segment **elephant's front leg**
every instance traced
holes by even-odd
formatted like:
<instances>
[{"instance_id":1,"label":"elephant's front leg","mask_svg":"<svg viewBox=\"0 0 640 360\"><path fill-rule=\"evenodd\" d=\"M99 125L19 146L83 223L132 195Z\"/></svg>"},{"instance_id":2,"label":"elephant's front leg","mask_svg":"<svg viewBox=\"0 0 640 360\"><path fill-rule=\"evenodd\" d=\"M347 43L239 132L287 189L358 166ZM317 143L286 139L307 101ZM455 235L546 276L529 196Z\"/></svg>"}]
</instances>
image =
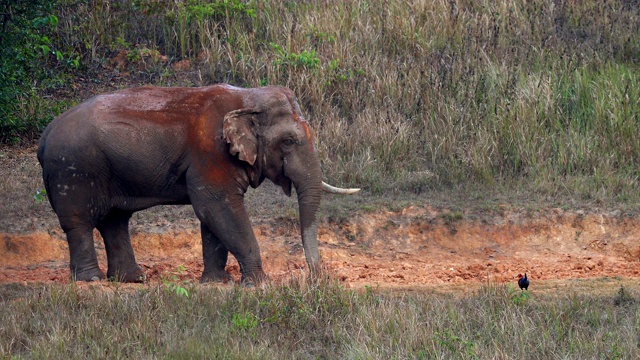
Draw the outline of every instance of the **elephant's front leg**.
<instances>
[{"instance_id":1,"label":"elephant's front leg","mask_svg":"<svg viewBox=\"0 0 640 360\"><path fill-rule=\"evenodd\" d=\"M230 281L231 279L230 275L225 270L228 258L228 250L224 245L217 237L214 233L210 231L208 227L201 223L201 228L204 270L201 279L201 283L212 282L221 282L226 283Z\"/></svg>"},{"instance_id":2,"label":"elephant's front leg","mask_svg":"<svg viewBox=\"0 0 640 360\"><path fill-rule=\"evenodd\" d=\"M103 238L107 254L108 266L107 277L114 280L122 282L143 282L145 279L144 271L138 266L131 243L128 223L133 213L128 211L121 211L113 209L98 223L97 227Z\"/></svg>"},{"instance_id":3,"label":"elephant's front leg","mask_svg":"<svg viewBox=\"0 0 640 360\"><path fill-rule=\"evenodd\" d=\"M203 249L205 266L202 281L207 281L210 271L219 274L222 268L223 254L223 248L232 253L239 263L242 276L242 283L247 284L263 282L267 277L263 270L259 246L254 234L249 218L245 211L242 195L228 197L221 201L213 201L206 204L195 201L193 205L196 213L202 223L202 228L209 231L203 231Z\"/></svg>"}]
</instances>

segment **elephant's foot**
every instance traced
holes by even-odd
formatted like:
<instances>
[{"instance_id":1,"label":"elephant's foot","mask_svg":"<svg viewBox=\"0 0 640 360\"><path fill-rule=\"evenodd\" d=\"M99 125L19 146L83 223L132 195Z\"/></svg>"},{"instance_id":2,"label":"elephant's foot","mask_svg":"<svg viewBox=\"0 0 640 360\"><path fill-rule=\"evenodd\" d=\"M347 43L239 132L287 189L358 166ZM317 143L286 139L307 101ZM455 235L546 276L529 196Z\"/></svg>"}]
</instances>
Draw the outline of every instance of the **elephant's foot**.
<instances>
[{"instance_id":1,"label":"elephant's foot","mask_svg":"<svg viewBox=\"0 0 640 360\"><path fill-rule=\"evenodd\" d=\"M111 267L108 269L107 276L110 280L115 281L126 283L140 283L146 281L146 275L142 269L137 265L135 265L129 268L122 268L112 269Z\"/></svg>"},{"instance_id":2,"label":"elephant's foot","mask_svg":"<svg viewBox=\"0 0 640 360\"><path fill-rule=\"evenodd\" d=\"M232 279L230 275L224 270L218 270L214 271L209 271L203 272L200 282L201 283L216 282L227 283L231 281L232 281Z\"/></svg>"},{"instance_id":3,"label":"elephant's foot","mask_svg":"<svg viewBox=\"0 0 640 360\"><path fill-rule=\"evenodd\" d=\"M250 287L255 286L260 284L269 280L268 276L261 270L255 270L257 271L248 272L244 274L243 274L241 282L243 286Z\"/></svg>"},{"instance_id":4,"label":"elephant's foot","mask_svg":"<svg viewBox=\"0 0 640 360\"><path fill-rule=\"evenodd\" d=\"M93 268L81 269L76 268L75 271L72 267L71 272L71 281L86 281L88 282L93 281L99 281L105 279L105 275L103 271L102 271L97 267Z\"/></svg>"}]
</instances>

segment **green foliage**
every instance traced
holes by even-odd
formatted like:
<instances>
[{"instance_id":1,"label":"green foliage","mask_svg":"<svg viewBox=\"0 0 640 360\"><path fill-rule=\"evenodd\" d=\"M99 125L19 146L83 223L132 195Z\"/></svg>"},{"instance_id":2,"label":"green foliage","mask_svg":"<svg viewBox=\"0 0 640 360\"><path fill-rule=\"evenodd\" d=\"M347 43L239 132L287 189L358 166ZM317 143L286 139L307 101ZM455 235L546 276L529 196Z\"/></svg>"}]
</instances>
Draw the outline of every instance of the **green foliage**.
<instances>
[{"instance_id":1,"label":"green foliage","mask_svg":"<svg viewBox=\"0 0 640 360\"><path fill-rule=\"evenodd\" d=\"M256 18L256 10L253 3L245 3L239 0L225 0L212 2L195 0L189 0L186 10L190 13L189 14L199 21L209 17L217 18L221 18L237 16L247 16L252 18Z\"/></svg>"},{"instance_id":2,"label":"green foliage","mask_svg":"<svg viewBox=\"0 0 640 360\"><path fill-rule=\"evenodd\" d=\"M42 190L35 191L37 192L33 195L34 200L38 203L41 203L47 199L47 193L45 189L42 189Z\"/></svg>"},{"instance_id":3,"label":"green foliage","mask_svg":"<svg viewBox=\"0 0 640 360\"><path fill-rule=\"evenodd\" d=\"M440 215L443 219L444 223L450 226L454 224L456 222L462 220L464 216L462 212L460 211L449 211L451 212L447 212Z\"/></svg>"},{"instance_id":4,"label":"green foliage","mask_svg":"<svg viewBox=\"0 0 640 360\"><path fill-rule=\"evenodd\" d=\"M270 43L271 48L275 51L277 57L274 63L277 66L287 66L295 68L300 67L311 69L318 68L320 63L320 60L314 50L309 51L304 49L301 53L288 52L280 46L274 43Z\"/></svg>"},{"instance_id":5,"label":"green foliage","mask_svg":"<svg viewBox=\"0 0 640 360\"><path fill-rule=\"evenodd\" d=\"M530 292L519 289L513 284L510 283L507 287L507 293L513 303L514 304L520 306L526 304L531 298Z\"/></svg>"},{"instance_id":6,"label":"green foliage","mask_svg":"<svg viewBox=\"0 0 640 360\"><path fill-rule=\"evenodd\" d=\"M258 324L258 318L252 313L247 312L240 314L234 314L232 318L232 323L236 329L244 333L248 333L255 337L257 335L256 331Z\"/></svg>"},{"instance_id":7,"label":"green foliage","mask_svg":"<svg viewBox=\"0 0 640 360\"><path fill-rule=\"evenodd\" d=\"M164 285L165 289L179 296L189 298L189 292L185 286L187 282L181 280L181 276L186 273L186 268L184 265L180 265L173 270L162 276L161 280Z\"/></svg>"},{"instance_id":8,"label":"green foliage","mask_svg":"<svg viewBox=\"0 0 640 360\"><path fill-rule=\"evenodd\" d=\"M3 17L0 35L0 57L3 61L0 71L0 143L18 142L23 136L37 134L52 118L50 107L57 108L56 103L41 98L40 91L57 86L63 81L66 71L80 68L80 61L75 53L62 51L54 40L56 30L60 19L53 13L57 1L49 0L41 0L31 1L19 0L0 3L0 13Z\"/></svg>"}]
</instances>

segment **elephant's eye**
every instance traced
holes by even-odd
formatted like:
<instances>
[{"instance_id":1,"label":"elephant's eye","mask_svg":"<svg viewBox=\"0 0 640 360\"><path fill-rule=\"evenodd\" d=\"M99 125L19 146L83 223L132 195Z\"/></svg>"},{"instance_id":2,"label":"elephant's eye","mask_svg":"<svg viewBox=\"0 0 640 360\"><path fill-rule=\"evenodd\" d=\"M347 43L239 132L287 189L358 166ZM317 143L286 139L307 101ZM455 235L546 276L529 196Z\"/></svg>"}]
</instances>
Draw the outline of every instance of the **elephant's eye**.
<instances>
[{"instance_id":1,"label":"elephant's eye","mask_svg":"<svg viewBox=\"0 0 640 360\"><path fill-rule=\"evenodd\" d=\"M290 147L292 146L297 142L293 139L289 138L282 140L282 145L286 147Z\"/></svg>"}]
</instances>

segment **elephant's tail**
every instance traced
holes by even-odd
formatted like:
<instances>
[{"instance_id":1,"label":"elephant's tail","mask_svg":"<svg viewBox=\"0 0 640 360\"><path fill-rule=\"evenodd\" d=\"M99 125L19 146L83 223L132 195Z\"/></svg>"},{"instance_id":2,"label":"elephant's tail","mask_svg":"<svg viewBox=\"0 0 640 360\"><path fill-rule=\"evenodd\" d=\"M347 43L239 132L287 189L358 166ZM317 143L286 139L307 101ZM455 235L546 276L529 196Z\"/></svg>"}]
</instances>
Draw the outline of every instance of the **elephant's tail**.
<instances>
[{"instance_id":1,"label":"elephant's tail","mask_svg":"<svg viewBox=\"0 0 640 360\"><path fill-rule=\"evenodd\" d=\"M51 128L50 126L47 126L41 136L39 140L37 154L37 158L42 167L44 164L44 155L46 148L46 141Z\"/></svg>"},{"instance_id":2,"label":"elephant's tail","mask_svg":"<svg viewBox=\"0 0 640 360\"><path fill-rule=\"evenodd\" d=\"M41 166L43 172L42 175L46 193L50 203L53 208L53 203L51 197L51 193L49 183L47 167L46 167L44 162L45 158L45 153L47 145L47 138L51 128L50 126L47 126L40 138L38 145L37 154L37 158Z\"/></svg>"}]
</instances>

